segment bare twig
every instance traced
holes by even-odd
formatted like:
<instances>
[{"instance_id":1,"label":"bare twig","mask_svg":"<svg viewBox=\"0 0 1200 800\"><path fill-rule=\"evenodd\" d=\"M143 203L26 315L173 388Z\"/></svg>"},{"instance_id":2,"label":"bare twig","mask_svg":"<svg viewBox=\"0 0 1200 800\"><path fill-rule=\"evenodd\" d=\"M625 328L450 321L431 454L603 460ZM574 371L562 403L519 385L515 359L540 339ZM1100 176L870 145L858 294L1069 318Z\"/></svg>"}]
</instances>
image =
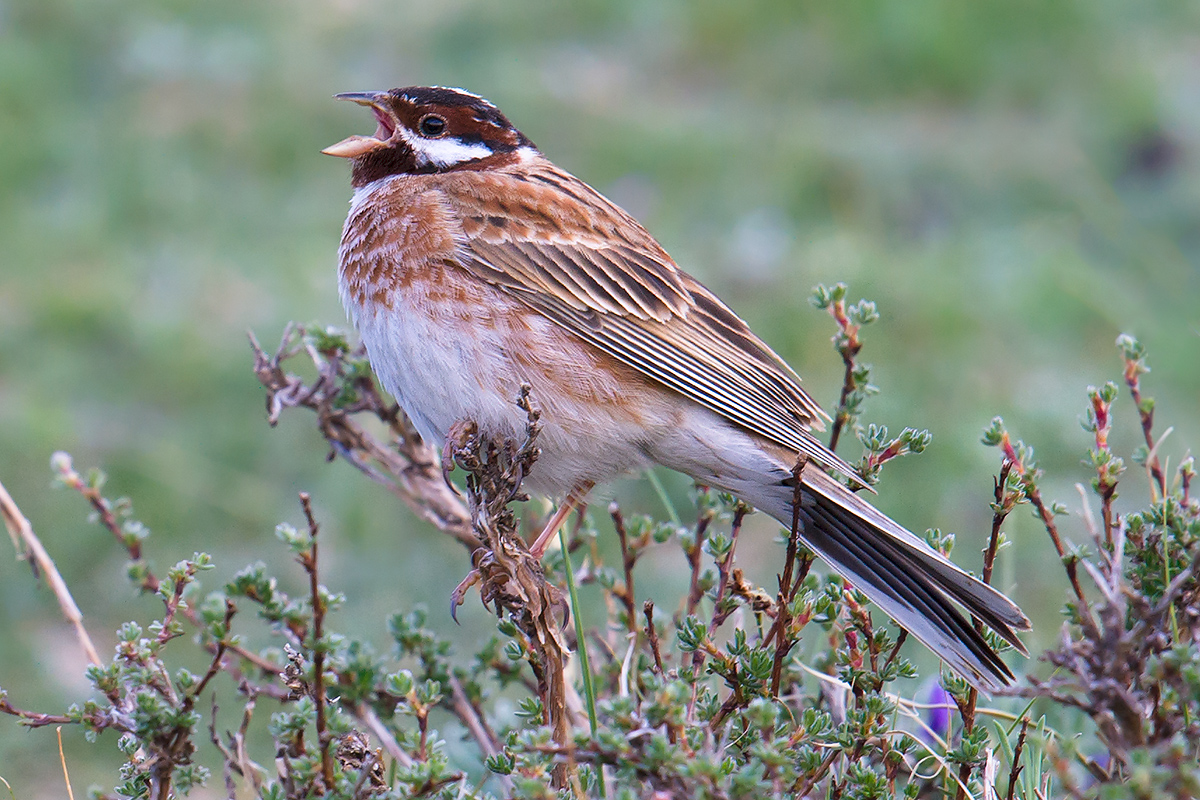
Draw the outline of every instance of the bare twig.
<instances>
[{"instance_id":1,"label":"bare twig","mask_svg":"<svg viewBox=\"0 0 1200 800\"><path fill-rule=\"evenodd\" d=\"M807 464L807 458L801 455L792 471L794 483L792 506L792 523L789 535L785 559L784 571L779 580L779 588L777 600L778 615L775 622L776 634L774 657L770 685L770 696L778 697L782 676L783 663L794 645L790 628L792 623L791 606L798 587L803 580L803 575L793 582L793 571L796 566L798 553L803 472ZM807 574L807 565L803 565L801 570Z\"/></svg>"},{"instance_id":2,"label":"bare twig","mask_svg":"<svg viewBox=\"0 0 1200 800\"><path fill-rule=\"evenodd\" d=\"M346 711L367 727L380 743L388 754L402 767L409 770L416 766L416 762L400 745L392 733L369 705L359 704L346 706Z\"/></svg>"},{"instance_id":3,"label":"bare twig","mask_svg":"<svg viewBox=\"0 0 1200 800\"><path fill-rule=\"evenodd\" d=\"M136 537L126 535L117 519L110 501L102 495L99 489L85 481L74 468L71 457L67 453L59 452L52 459L52 465L58 474L58 479L64 485L76 491L87 500L94 510L98 521L128 553L130 560L134 562L142 562L141 541ZM148 569L143 574L141 587L144 592L157 593L160 587L159 579Z\"/></svg>"},{"instance_id":4,"label":"bare twig","mask_svg":"<svg viewBox=\"0 0 1200 800\"><path fill-rule=\"evenodd\" d=\"M225 745L218 734L216 727L218 708L215 695L212 699L209 728L210 741L215 746L222 757L223 763L223 778L228 798L237 798L237 786L234 778L235 774L245 777L241 767L234 755Z\"/></svg>"},{"instance_id":5,"label":"bare twig","mask_svg":"<svg viewBox=\"0 0 1200 800\"><path fill-rule=\"evenodd\" d=\"M1084 619L1084 624L1094 627L1096 623L1092 620L1085 593L1078 577L1078 559L1076 555L1067 556L1061 540L1053 514L1046 505L1041 496L1039 488L1035 484L1029 483L1028 496L1038 513L1052 541L1059 556L1063 563L1074 593L1080 604L1080 612Z\"/></svg>"},{"instance_id":6,"label":"bare twig","mask_svg":"<svg viewBox=\"0 0 1200 800\"><path fill-rule=\"evenodd\" d=\"M736 604L728 601L731 573L737 544L745 517L752 509L740 502L736 507L731 527L731 540L729 550L725 557L718 565L719 576L714 606L714 613L709 626L709 632L710 638L736 608Z\"/></svg>"},{"instance_id":7,"label":"bare twig","mask_svg":"<svg viewBox=\"0 0 1200 800\"><path fill-rule=\"evenodd\" d=\"M62 729L60 725L56 730L58 749L68 796L68 800L74 800L74 795L67 766L62 741Z\"/></svg>"},{"instance_id":8,"label":"bare twig","mask_svg":"<svg viewBox=\"0 0 1200 800\"><path fill-rule=\"evenodd\" d=\"M365 787L368 781L374 779L374 771L378 761L377 753L369 752L361 765L359 776L350 794L351 798L357 798Z\"/></svg>"},{"instance_id":9,"label":"bare twig","mask_svg":"<svg viewBox=\"0 0 1200 800\"><path fill-rule=\"evenodd\" d=\"M27 727L36 728L54 724L70 724L77 721L67 716L61 715L47 714L29 711L15 707L2 695L0 695L0 712L20 718Z\"/></svg>"},{"instance_id":10,"label":"bare twig","mask_svg":"<svg viewBox=\"0 0 1200 800\"><path fill-rule=\"evenodd\" d=\"M907 629L901 628L898 634L895 642L893 646L879 671L882 672L896 659L903 645L906 641L909 635Z\"/></svg>"},{"instance_id":11,"label":"bare twig","mask_svg":"<svg viewBox=\"0 0 1200 800\"><path fill-rule=\"evenodd\" d=\"M62 484L76 491L85 498L97 513L98 521L118 542L127 552L130 560L139 563L142 590L151 593L158 593L162 582L142 559L141 544L136 538L125 536L112 511L112 504L97 489L88 485L74 468L71 458L67 453L57 453L52 461ZM226 642L225 649L250 663L264 675L275 675L279 670L279 666L237 644ZM204 630L206 626L193 606L182 607L183 616L197 629ZM241 672L232 665L226 664L224 668L239 683L242 678ZM280 693L273 688L258 687L259 693L277 697ZM215 654L219 645L208 640L202 645L211 654ZM180 610L177 597L175 603L176 611Z\"/></svg>"},{"instance_id":12,"label":"bare twig","mask_svg":"<svg viewBox=\"0 0 1200 800\"><path fill-rule=\"evenodd\" d=\"M451 708L467 728L480 747L486 758L494 756L502 749L496 734L491 730L477 707L470 701L458 677L453 674L449 674L449 683L451 690Z\"/></svg>"},{"instance_id":13,"label":"bare twig","mask_svg":"<svg viewBox=\"0 0 1200 800\"><path fill-rule=\"evenodd\" d=\"M469 513L452 488L444 480L435 448L421 438L397 406L386 404L372 380L362 376L353 382L358 402L343 404L342 390L346 382L346 359L364 357L361 347L351 352L340 351L323 354L301 344L307 332L289 325L275 354L266 354L252 333L248 334L254 354L254 372L267 391L268 421L274 426L284 408L303 407L315 411L319 428L332 447L331 457L340 456L403 501L415 513L472 551L479 545L471 529ZM311 385L283 369L283 362L304 352L312 359L320 375ZM388 445L374 437L354 418L357 413L371 414L388 426L394 440Z\"/></svg>"},{"instance_id":14,"label":"bare twig","mask_svg":"<svg viewBox=\"0 0 1200 800\"><path fill-rule=\"evenodd\" d=\"M488 725L483 713L471 701L457 676L452 673L448 676L451 692L451 707L455 714L466 727L479 746L485 758L494 756L501 752L502 747L496 735ZM497 775L506 793L511 794L513 790L513 784L511 778L505 775Z\"/></svg>"},{"instance_id":15,"label":"bare twig","mask_svg":"<svg viewBox=\"0 0 1200 800\"><path fill-rule=\"evenodd\" d=\"M686 603L686 615L693 615L702 599L704 594L701 583L701 573L703 545L707 530L712 521L712 514L702 511L697 523L694 541L687 553L690 572L689 587Z\"/></svg>"},{"instance_id":16,"label":"bare twig","mask_svg":"<svg viewBox=\"0 0 1200 800\"><path fill-rule=\"evenodd\" d=\"M11 537L18 546L18 557L26 557L20 550L20 545L28 549L28 556L32 558L36 573L40 570L58 601L62 613L73 628L83 650L90 663L99 666L102 662L83 623L82 614L54 563L33 530L28 520L22 513L4 486L0 482L0 513Z\"/></svg>"},{"instance_id":17,"label":"bare twig","mask_svg":"<svg viewBox=\"0 0 1200 800\"><path fill-rule=\"evenodd\" d=\"M1036 481L1036 475L1028 473L1007 432L1003 430L999 443L1006 458L1021 478L1026 497L1035 508L1064 567L1079 605L1084 624L1094 629L1096 623L1091 617L1086 597L1078 577L1078 558L1074 555L1068 556L1052 512L1043 499Z\"/></svg>"},{"instance_id":18,"label":"bare twig","mask_svg":"<svg viewBox=\"0 0 1200 800\"><path fill-rule=\"evenodd\" d=\"M1017 781L1023 768L1021 764L1021 758L1026 739L1029 724L1029 720L1023 717L1021 721L1021 730L1014 750L1006 795L1006 800L1013 800L1015 796L1015 792Z\"/></svg>"},{"instance_id":19,"label":"bare twig","mask_svg":"<svg viewBox=\"0 0 1200 800\"><path fill-rule=\"evenodd\" d=\"M300 491L299 496L309 529L309 546L299 555L299 560L308 575L313 628L312 632L313 696L316 713L316 729L321 757L322 774L327 790L332 790L334 783L333 762L331 750L332 734L327 728L326 691L324 673L326 643L323 639L323 626L327 603L318 581L318 540L319 526L312 512L310 495Z\"/></svg>"},{"instance_id":20,"label":"bare twig","mask_svg":"<svg viewBox=\"0 0 1200 800\"><path fill-rule=\"evenodd\" d=\"M198 684L189 693L184 702L184 711L190 711L196 700L202 693L212 679L220 670L227 647L226 642L223 640L217 643L217 647L206 673ZM236 607L231 600L226 599L226 610L223 625L225 630L228 630L233 617L236 612Z\"/></svg>"},{"instance_id":21,"label":"bare twig","mask_svg":"<svg viewBox=\"0 0 1200 800\"><path fill-rule=\"evenodd\" d=\"M654 605L652 600L646 600L643 606L643 610L646 622L645 632L651 651L655 666L656 673L660 675L664 675L664 667L660 649L660 642L656 627L653 621L653 617Z\"/></svg>"},{"instance_id":22,"label":"bare twig","mask_svg":"<svg viewBox=\"0 0 1200 800\"><path fill-rule=\"evenodd\" d=\"M633 570L637 560L638 551L629 545L628 534L618 503L614 502L609 505L609 513L619 538L624 576L624 585L618 589L614 588L613 592L621 601L624 607L628 631L636 636L638 627L636 618Z\"/></svg>"},{"instance_id":23,"label":"bare twig","mask_svg":"<svg viewBox=\"0 0 1200 800\"><path fill-rule=\"evenodd\" d=\"M845 367L842 387L831 431L829 449L836 452L842 431L850 416L847 409L847 401L852 393L858 388L855 376L856 357L862 347L858 334L859 328L851 322L847 315L844 299L838 299L829 305L828 310L839 326L840 336L834 338Z\"/></svg>"},{"instance_id":24,"label":"bare twig","mask_svg":"<svg viewBox=\"0 0 1200 800\"><path fill-rule=\"evenodd\" d=\"M243 708L241 723L236 733L227 733L228 747L220 738L217 732L217 716L218 708L215 695L212 700L209 731L211 741L221 754L224 762L223 775L228 797L233 798L237 796L237 788L234 779L235 774L248 781L256 791L260 788L265 770L258 764L249 758L246 748L246 740L251 720L257 703L256 694L252 687L244 685L238 688L248 697Z\"/></svg>"},{"instance_id":25,"label":"bare twig","mask_svg":"<svg viewBox=\"0 0 1200 800\"><path fill-rule=\"evenodd\" d=\"M1154 409L1153 402L1143 400L1140 390L1140 375L1147 370L1141 359L1134 359L1127 356L1125 360L1124 378L1138 411L1147 451L1146 466L1161 497L1166 495L1166 477L1156 452L1157 448L1153 435Z\"/></svg>"},{"instance_id":26,"label":"bare twig","mask_svg":"<svg viewBox=\"0 0 1200 800\"><path fill-rule=\"evenodd\" d=\"M1003 459L999 473L994 480L993 518L989 540L983 556L982 581L986 584L990 584L1001 535L1001 527L1017 501L1017 497L1008 491L1008 479L1014 466L1015 462L1006 455ZM978 690L972 685L964 702L955 697L955 701L962 717L964 736L972 732L975 724L978 695ZM959 767L957 800L963 800L966 796L966 786L972 771L972 763L964 761ZM982 635L984 631L983 621L972 615L973 624L976 631Z\"/></svg>"}]
</instances>

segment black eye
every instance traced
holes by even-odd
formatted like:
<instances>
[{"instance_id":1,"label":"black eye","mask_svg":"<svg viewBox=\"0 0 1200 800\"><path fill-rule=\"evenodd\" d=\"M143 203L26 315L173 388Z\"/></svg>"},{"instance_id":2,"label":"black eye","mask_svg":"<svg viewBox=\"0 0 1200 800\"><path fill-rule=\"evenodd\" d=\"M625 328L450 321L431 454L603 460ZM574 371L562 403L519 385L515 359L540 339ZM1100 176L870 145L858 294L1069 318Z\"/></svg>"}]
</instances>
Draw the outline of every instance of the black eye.
<instances>
[{"instance_id":1,"label":"black eye","mask_svg":"<svg viewBox=\"0 0 1200 800\"><path fill-rule=\"evenodd\" d=\"M420 119L418 126L420 133L424 136L432 138L437 137L445 132L447 124L444 118L434 114L429 114Z\"/></svg>"}]
</instances>

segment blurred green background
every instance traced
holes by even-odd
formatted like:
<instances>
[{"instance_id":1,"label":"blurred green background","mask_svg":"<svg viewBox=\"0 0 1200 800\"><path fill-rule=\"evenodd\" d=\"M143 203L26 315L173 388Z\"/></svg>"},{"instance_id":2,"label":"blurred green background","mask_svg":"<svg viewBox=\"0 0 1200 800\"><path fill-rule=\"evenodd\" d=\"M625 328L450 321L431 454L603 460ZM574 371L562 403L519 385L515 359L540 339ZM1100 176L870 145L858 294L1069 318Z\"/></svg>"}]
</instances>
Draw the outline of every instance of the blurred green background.
<instances>
[{"instance_id":1,"label":"blurred green background","mask_svg":"<svg viewBox=\"0 0 1200 800\"><path fill-rule=\"evenodd\" d=\"M1052 496L1078 511L1088 437L1079 427L1087 385L1121 377L1114 337L1128 330L1147 343L1153 371L1146 379L1172 466L1200 436L1200 6L1180 2L891 0L887 2L478 2L309 2L0 0L0 476L56 558L105 654L121 620L151 618L159 606L127 588L120 552L87 517L81 498L50 490L49 454L59 448L110 472L109 494L132 496L138 515L155 533L148 551L160 569L203 548L219 563L205 584L215 588L250 560L266 559L298 590L302 579L271 532L280 520L301 521L295 492L311 490L325 527L326 582L349 597L332 624L373 639L385 650L387 612L426 600L432 623L468 646L492 628L473 598L455 629L442 609L468 564L461 549L419 525L398 502L341 463L327 464L322 440L302 414L268 429L244 331L274 342L287 320L343 324L335 283L336 248L349 193L346 163L319 155L320 148L374 125L363 109L330 100L332 93L416 84L460 85L492 99L546 154L638 215L685 269L707 282L806 377L807 387L827 408L836 401L841 365L828 344L833 322L805 302L813 283L848 281L851 297L876 299L884 319L866 331L864 354L883 393L868 403L866 420L931 429L933 447L886 470L878 503L917 531L935 525L959 533L958 562L977 569L998 453L979 444L979 433L995 413L1036 449ZM13 559L0 559L0 682L16 705L52 711L86 695L82 659L50 593ZM1009 525L1017 545L1003 556L998 576L1038 624L1031 651L1055 638L1065 582L1045 536L1022 509ZM0 718L0 772L23 798L62 795L52 729L27 732ZM115 782L115 736L89 749L77 730L65 733L76 788ZM738 552L754 576L767 581L781 552L761 518ZM643 574L641 589L672 609L683 580L682 557L664 548L656 587ZM1124 454L1140 441L1132 405L1123 395L1114 440ZM652 494L630 483L614 488L630 511L662 512ZM1146 483L1134 468L1124 490L1141 498ZM686 480L667 479L678 503L687 503ZM1078 517L1063 524L1076 542L1084 539ZM219 775L204 796L221 795Z\"/></svg>"}]
</instances>

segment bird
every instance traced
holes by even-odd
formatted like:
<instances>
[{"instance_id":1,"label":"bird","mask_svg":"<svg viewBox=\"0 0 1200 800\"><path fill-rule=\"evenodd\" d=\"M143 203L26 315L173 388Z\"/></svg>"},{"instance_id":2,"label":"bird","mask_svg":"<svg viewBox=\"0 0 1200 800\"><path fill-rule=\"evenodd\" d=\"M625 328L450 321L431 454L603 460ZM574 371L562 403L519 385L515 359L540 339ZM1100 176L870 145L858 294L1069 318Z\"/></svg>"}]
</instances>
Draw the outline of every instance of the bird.
<instances>
[{"instance_id":1,"label":"bird","mask_svg":"<svg viewBox=\"0 0 1200 800\"><path fill-rule=\"evenodd\" d=\"M415 87L334 95L372 110L377 128L371 136L353 135L321 151L350 161L353 192L338 251L340 295L376 374L426 441L439 446L458 425L474 424L482 435L521 441L528 419L512 400L525 384L541 409L540 457L524 484L532 492L563 500L530 552L540 558L552 534L597 484L657 465L684 473L701 484L727 491L791 529L794 498L799 496L798 533L805 546L972 685L988 693L1013 681L1013 673L958 606L1026 655L1017 633L1031 624L1013 600L958 567L835 477L865 487L855 469L816 439L829 417L801 386L800 377L719 298L683 270L635 217L550 160L488 100L459 88Z\"/></svg>"}]
</instances>

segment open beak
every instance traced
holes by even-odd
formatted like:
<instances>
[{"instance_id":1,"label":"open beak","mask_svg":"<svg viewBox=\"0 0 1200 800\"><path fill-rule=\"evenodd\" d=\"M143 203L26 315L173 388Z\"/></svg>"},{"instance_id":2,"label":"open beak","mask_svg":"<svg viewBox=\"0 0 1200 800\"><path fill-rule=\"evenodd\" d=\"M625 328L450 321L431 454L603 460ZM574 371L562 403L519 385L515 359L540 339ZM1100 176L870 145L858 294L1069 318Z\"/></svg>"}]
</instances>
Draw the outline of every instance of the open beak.
<instances>
[{"instance_id":1,"label":"open beak","mask_svg":"<svg viewBox=\"0 0 1200 800\"><path fill-rule=\"evenodd\" d=\"M324 154L345 158L356 158L387 146L395 131L395 123L382 103L383 99L387 96L387 92L350 92L334 95L335 99L351 101L371 108L379 125L373 136L351 136L321 151Z\"/></svg>"}]
</instances>

